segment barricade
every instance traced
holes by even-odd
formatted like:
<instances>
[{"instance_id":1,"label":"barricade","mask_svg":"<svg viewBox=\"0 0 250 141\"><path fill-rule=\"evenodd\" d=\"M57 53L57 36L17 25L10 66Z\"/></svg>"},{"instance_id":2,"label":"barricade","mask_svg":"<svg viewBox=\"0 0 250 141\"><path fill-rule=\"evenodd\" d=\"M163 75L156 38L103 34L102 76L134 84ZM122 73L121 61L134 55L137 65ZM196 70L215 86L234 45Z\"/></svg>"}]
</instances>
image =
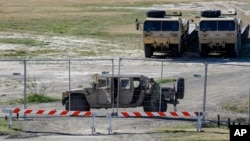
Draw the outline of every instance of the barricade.
<instances>
[{"instance_id":1,"label":"barricade","mask_svg":"<svg viewBox=\"0 0 250 141\"><path fill-rule=\"evenodd\" d=\"M119 114L118 112L118 117L125 117L123 118L130 117L139 117L137 118L142 117L163 117L180 118L188 118L193 117L197 119L197 122L196 127L197 131L201 131L202 127L202 123L201 118L202 112L120 112Z\"/></svg>"},{"instance_id":2,"label":"barricade","mask_svg":"<svg viewBox=\"0 0 250 141\"><path fill-rule=\"evenodd\" d=\"M40 115L69 116L77 116L88 117L92 117L92 123L91 127L92 131L92 135L95 131L95 117L102 117L106 116L107 117L109 122L108 127L108 134L111 134L112 130L112 116L117 115L118 118L135 117L139 118L142 117L146 117L150 118L157 117L184 118L188 118L192 117L197 119L197 122L196 127L197 131L201 131L202 125L201 117L202 113L203 112L126 112L110 113L102 114L104 113L99 113L95 112L95 113L88 111L85 112L81 111L77 111L57 110L47 110L41 109L37 110L27 109L12 108L8 108L2 110L3 113L7 113L9 114L8 119L8 128L11 128L12 124L12 115L13 113L17 114L32 115Z\"/></svg>"},{"instance_id":3,"label":"barricade","mask_svg":"<svg viewBox=\"0 0 250 141\"><path fill-rule=\"evenodd\" d=\"M92 135L95 131L95 117L101 116L100 117L106 116L109 120L108 134L111 134L112 130L112 122L111 118L112 118L111 114L95 113L88 111L85 112L81 111L76 111L58 110L48 110L40 109L36 110L28 109L10 108L6 108L8 109L2 109L3 114L4 113L8 113L9 114L8 119L8 128L11 128L12 126L12 115L13 113L17 114L32 115L43 115L60 116L77 116L88 117L92 117L92 123L91 127L92 131Z\"/></svg>"}]
</instances>

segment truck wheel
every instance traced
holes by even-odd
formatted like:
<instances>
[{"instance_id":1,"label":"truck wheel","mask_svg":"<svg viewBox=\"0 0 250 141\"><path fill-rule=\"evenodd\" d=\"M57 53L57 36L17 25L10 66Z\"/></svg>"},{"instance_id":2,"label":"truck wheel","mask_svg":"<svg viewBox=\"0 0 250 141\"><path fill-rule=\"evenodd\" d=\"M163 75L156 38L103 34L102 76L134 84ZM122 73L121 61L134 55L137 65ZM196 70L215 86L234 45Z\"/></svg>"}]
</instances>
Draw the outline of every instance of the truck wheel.
<instances>
[{"instance_id":1,"label":"truck wheel","mask_svg":"<svg viewBox=\"0 0 250 141\"><path fill-rule=\"evenodd\" d=\"M208 50L207 46L202 44L201 47L199 55L200 53L200 57L204 58L208 56Z\"/></svg>"},{"instance_id":2,"label":"truck wheel","mask_svg":"<svg viewBox=\"0 0 250 141\"><path fill-rule=\"evenodd\" d=\"M144 112L150 112L151 110L151 101L150 103L151 97L149 95L145 95L145 97L143 103L143 108Z\"/></svg>"},{"instance_id":3,"label":"truck wheel","mask_svg":"<svg viewBox=\"0 0 250 141\"><path fill-rule=\"evenodd\" d=\"M150 58L151 58L151 57L153 54L152 47L149 45L145 45L144 47L145 53L145 57Z\"/></svg>"},{"instance_id":4,"label":"truck wheel","mask_svg":"<svg viewBox=\"0 0 250 141\"><path fill-rule=\"evenodd\" d=\"M179 52L179 45L177 44L173 47L175 47L175 52L173 53L174 57L182 57L183 53L183 45L181 42L180 48L181 48Z\"/></svg>"},{"instance_id":5,"label":"truck wheel","mask_svg":"<svg viewBox=\"0 0 250 141\"><path fill-rule=\"evenodd\" d=\"M235 45L233 44L229 44L231 45L227 45L229 46L228 49L228 56L229 58L234 57L238 57L238 51L235 51Z\"/></svg>"},{"instance_id":6,"label":"truck wheel","mask_svg":"<svg viewBox=\"0 0 250 141\"><path fill-rule=\"evenodd\" d=\"M167 110L167 102L166 101L162 99L160 112L166 112Z\"/></svg>"},{"instance_id":7,"label":"truck wheel","mask_svg":"<svg viewBox=\"0 0 250 141\"><path fill-rule=\"evenodd\" d=\"M183 99L184 98L185 84L184 78L178 78L177 83L176 81L177 89L176 98L179 99Z\"/></svg>"},{"instance_id":8,"label":"truck wheel","mask_svg":"<svg viewBox=\"0 0 250 141\"><path fill-rule=\"evenodd\" d=\"M156 18L164 18L166 14L166 11L162 10L150 10L148 11L147 11L146 15L147 17Z\"/></svg>"},{"instance_id":9,"label":"truck wheel","mask_svg":"<svg viewBox=\"0 0 250 141\"><path fill-rule=\"evenodd\" d=\"M90 109L90 107L87 101L85 96L81 94L71 94L70 100L69 102L69 97L65 105L65 109L67 110L74 111L89 111Z\"/></svg>"},{"instance_id":10,"label":"truck wheel","mask_svg":"<svg viewBox=\"0 0 250 141\"><path fill-rule=\"evenodd\" d=\"M201 17L219 17L221 15L221 11L219 10L203 10L205 11L201 11Z\"/></svg>"}]
</instances>

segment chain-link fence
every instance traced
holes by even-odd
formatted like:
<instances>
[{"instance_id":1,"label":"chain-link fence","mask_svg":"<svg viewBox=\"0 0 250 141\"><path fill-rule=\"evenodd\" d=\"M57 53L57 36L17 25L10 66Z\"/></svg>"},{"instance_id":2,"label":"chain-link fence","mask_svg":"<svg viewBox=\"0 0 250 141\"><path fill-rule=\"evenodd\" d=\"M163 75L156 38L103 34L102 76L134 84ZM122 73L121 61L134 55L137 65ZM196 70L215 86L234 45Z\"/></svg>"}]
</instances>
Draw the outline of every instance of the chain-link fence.
<instances>
[{"instance_id":1,"label":"chain-link fence","mask_svg":"<svg viewBox=\"0 0 250 141\"><path fill-rule=\"evenodd\" d=\"M229 117L238 119L242 118L246 121L250 114L246 114L249 110L250 77L249 73L250 67L249 63L245 62L236 62L200 61L184 61L160 59L138 59L134 58L104 59L94 59L56 60L4 60L0 61L1 66L0 70L1 80L1 108L9 108L13 107L37 109L39 108L64 110L73 106L88 106L87 110L95 111L99 109L107 108L106 112L123 111L145 111L145 92L148 82L141 86L143 81L147 81L150 78L154 78L161 88L165 88L157 98L167 100L167 104L160 101L158 111L164 104L167 111L198 111L207 112L207 118L215 118L219 114L225 118ZM35 94L58 98L57 102L35 103L29 103L29 96ZM85 93L88 104L82 104L82 97L68 97L62 107L63 97L66 91L74 92L77 88L79 93ZM179 92L177 81L180 78L184 78L184 92L182 96L174 94ZM73 101L67 105L66 101ZM78 102L81 98L79 104L73 104ZM101 74L99 78L96 74ZM142 76L146 78L142 80ZM235 113L243 113L241 114L233 114ZM243 109L239 108L246 107Z\"/></svg>"},{"instance_id":2,"label":"chain-link fence","mask_svg":"<svg viewBox=\"0 0 250 141\"><path fill-rule=\"evenodd\" d=\"M62 98L62 93L69 90L78 88L91 87L92 76L95 74L99 74L105 72L113 73L113 59L78 59L74 60L13 60L8 60L0 61L1 67L0 71L1 77L1 108L11 107L28 108L42 108L59 109L64 109L61 102ZM58 102L49 102L43 103L43 101L39 101L39 107L37 105L37 103L30 103L30 96L34 95L54 98Z\"/></svg>"}]
</instances>

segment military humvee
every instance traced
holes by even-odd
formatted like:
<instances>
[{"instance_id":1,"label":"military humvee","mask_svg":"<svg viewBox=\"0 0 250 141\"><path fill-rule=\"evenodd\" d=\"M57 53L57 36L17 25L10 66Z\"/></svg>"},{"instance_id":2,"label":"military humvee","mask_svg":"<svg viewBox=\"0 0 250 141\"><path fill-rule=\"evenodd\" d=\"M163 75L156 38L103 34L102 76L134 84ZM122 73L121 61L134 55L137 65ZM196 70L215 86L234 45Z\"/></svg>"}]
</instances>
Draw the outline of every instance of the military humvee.
<instances>
[{"instance_id":1,"label":"military humvee","mask_svg":"<svg viewBox=\"0 0 250 141\"><path fill-rule=\"evenodd\" d=\"M155 54L153 53L162 53L166 54L170 56L181 57L189 44L195 39L199 36L195 28L195 26L189 26L189 20L187 19L182 19L180 16L183 14L180 12L174 12L166 15L166 11L162 10L150 10L146 13L147 17L143 23L143 41L144 47L145 57L149 58ZM141 23L137 20L136 19L137 30L139 30L140 24Z\"/></svg>"},{"instance_id":2,"label":"military humvee","mask_svg":"<svg viewBox=\"0 0 250 141\"><path fill-rule=\"evenodd\" d=\"M62 103L65 107L66 110L77 111L88 111L93 108L99 109L100 108L127 108L143 106L144 111L152 111L153 108L158 110L154 112L164 111L164 113L167 109L167 104L172 104L175 106L179 103L178 99L184 99L184 78L178 78L173 88L169 87L161 87L161 99L158 103L157 107L151 108L150 103L151 95L145 93L145 89L149 84L149 78L146 76L137 74L125 75L98 74L95 74L94 77L92 87L88 88L81 88L68 91L62 93Z\"/></svg>"},{"instance_id":3,"label":"military humvee","mask_svg":"<svg viewBox=\"0 0 250 141\"><path fill-rule=\"evenodd\" d=\"M220 10L203 10L205 11L201 11L201 18L198 25L198 29L199 47L199 51L200 57L206 57L210 54L216 54L223 55L229 57L237 57L238 55L243 42L248 38L249 30L249 26L248 24L244 24L242 23L242 19L235 17L236 13L236 11L234 10L230 10L226 13L222 14Z\"/></svg>"}]
</instances>

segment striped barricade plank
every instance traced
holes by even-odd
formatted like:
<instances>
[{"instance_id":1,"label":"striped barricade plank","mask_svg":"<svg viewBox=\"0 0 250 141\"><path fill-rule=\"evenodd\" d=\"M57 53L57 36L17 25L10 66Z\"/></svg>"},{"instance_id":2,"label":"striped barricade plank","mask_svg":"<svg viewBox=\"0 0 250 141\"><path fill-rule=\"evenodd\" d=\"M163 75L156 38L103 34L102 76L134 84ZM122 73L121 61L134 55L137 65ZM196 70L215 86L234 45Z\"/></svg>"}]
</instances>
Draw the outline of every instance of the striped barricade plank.
<instances>
[{"instance_id":1,"label":"striped barricade plank","mask_svg":"<svg viewBox=\"0 0 250 141\"><path fill-rule=\"evenodd\" d=\"M119 112L118 115L118 117L179 117L177 118L184 117L197 117L197 113L199 112Z\"/></svg>"},{"instance_id":2,"label":"striped barricade plank","mask_svg":"<svg viewBox=\"0 0 250 141\"><path fill-rule=\"evenodd\" d=\"M86 116L84 117L92 116L92 113L89 111L75 111L59 110L54 110L56 109L50 110L40 109L36 110L30 109L24 109L14 108L13 110L12 108L12 113L26 114L35 115L49 115L64 116Z\"/></svg>"}]
</instances>

